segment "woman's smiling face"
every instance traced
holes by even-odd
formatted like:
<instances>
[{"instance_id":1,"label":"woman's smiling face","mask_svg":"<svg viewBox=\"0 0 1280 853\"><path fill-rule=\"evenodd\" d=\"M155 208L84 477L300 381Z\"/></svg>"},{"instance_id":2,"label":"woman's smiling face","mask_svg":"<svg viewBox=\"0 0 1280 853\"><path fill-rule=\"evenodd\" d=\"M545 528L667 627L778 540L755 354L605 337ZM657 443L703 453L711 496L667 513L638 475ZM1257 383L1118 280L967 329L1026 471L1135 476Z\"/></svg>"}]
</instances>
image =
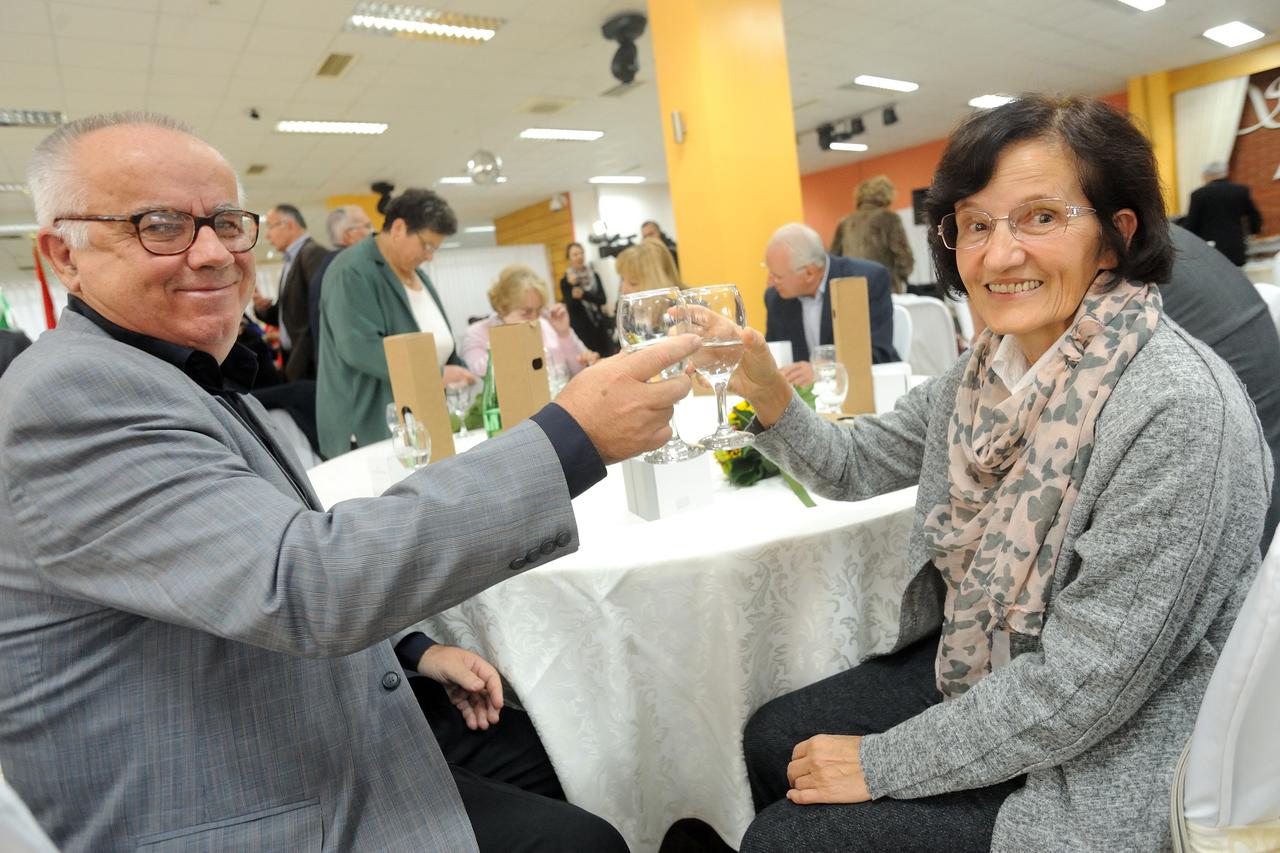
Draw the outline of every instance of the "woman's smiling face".
<instances>
[{"instance_id":1,"label":"woman's smiling face","mask_svg":"<svg viewBox=\"0 0 1280 853\"><path fill-rule=\"evenodd\" d=\"M1099 253L1099 227L1094 215L1070 217L1064 232L1038 237L1014 237L1006 220L995 222L985 244L977 248L956 250L957 267L971 303L993 332L1015 336L1029 362L1035 362L1068 328L1084 296L1100 270L1114 266L1115 260L1110 252ZM956 203L955 212L981 211L997 218L1007 216L1012 208L1031 200L1057 198L1069 205L1091 206L1079 184L1074 156L1061 144L1053 139L1038 139L1012 144L1001 153L990 181L979 192ZM1133 217L1131 210L1116 215Z\"/></svg>"}]
</instances>

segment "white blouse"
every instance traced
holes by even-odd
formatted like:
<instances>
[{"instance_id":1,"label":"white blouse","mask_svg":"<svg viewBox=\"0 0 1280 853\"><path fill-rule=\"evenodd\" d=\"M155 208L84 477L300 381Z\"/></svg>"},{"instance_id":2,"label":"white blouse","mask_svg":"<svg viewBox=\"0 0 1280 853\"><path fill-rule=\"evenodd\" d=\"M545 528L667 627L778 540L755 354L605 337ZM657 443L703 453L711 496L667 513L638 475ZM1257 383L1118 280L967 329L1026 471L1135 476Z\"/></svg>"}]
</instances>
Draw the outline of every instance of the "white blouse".
<instances>
[{"instance_id":1,"label":"white blouse","mask_svg":"<svg viewBox=\"0 0 1280 853\"><path fill-rule=\"evenodd\" d=\"M438 367L442 368L455 348L455 342L446 320L424 285L417 289L405 288L412 314L421 332L429 332L433 334L437 353Z\"/></svg>"}]
</instances>

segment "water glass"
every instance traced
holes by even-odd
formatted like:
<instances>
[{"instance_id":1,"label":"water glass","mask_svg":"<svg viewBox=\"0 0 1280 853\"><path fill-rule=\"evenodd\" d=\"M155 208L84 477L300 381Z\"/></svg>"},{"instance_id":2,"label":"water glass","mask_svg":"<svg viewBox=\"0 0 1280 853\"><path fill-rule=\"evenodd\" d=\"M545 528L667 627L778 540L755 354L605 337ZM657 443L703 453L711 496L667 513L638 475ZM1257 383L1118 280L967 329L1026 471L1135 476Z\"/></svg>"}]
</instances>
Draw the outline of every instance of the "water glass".
<instances>
[{"instance_id":1,"label":"water glass","mask_svg":"<svg viewBox=\"0 0 1280 853\"><path fill-rule=\"evenodd\" d=\"M848 375L845 366L836 361L814 365L815 379L813 387L816 399L816 409L820 413L838 414L848 393Z\"/></svg>"},{"instance_id":2,"label":"water glass","mask_svg":"<svg viewBox=\"0 0 1280 853\"><path fill-rule=\"evenodd\" d=\"M425 425L418 421L411 412L406 411L403 425L398 425L392 432L392 444L395 455L402 466L411 470L416 470L427 465L430 460L431 443L429 433Z\"/></svg>"}]
</instances>

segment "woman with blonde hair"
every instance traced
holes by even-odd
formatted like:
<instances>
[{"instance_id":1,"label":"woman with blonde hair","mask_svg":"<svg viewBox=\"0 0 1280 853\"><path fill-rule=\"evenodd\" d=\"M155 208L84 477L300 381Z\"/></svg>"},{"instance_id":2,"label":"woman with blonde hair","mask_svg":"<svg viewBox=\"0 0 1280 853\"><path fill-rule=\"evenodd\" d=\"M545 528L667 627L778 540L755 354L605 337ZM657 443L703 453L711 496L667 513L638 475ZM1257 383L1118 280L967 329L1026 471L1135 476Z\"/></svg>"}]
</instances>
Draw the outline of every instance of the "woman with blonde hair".
<instances>
[{"instance_id":1,"label":"woman with blonde hair","mask_svg":"<svg viewBox=\"0 0 1280 853\"><path fill-rule=\"evenodd\" d=\"M616 258L615 267L620 280L620 295L669 286L683 287L673 257L665 245L659 239L649 238L625 250Z\"/></svg>"},{"instance_id":2,"label":"woman with blonde hair","mask_svg":"<svg viewBox=\"0 0 1280 853\"><path fill-rule=\"evenodd\" d=\"M538 320L541 328L544 347L548 361L562 366L571 375L576 375L584 367L598 360L598 354L586 348L571 328L568 312L563 303L553 303L546 309L550 300L547 283L530 267L523 264L513 264L503 269L487 294L495 314L469 325L464 336L461 355L469 368L478 375L486 373L490 346L490 333L493 326Z\"/></svg>"},{"instance_id":3,"label":"woman with blonde hair","mask_svg":"<svg viewBox=\"0 0 1280 853\"><path fill-rule=\"evenodd\" d=\"M907 280L914 266L914 259L901 218L889 208L897 194L893 184L885 175L877 175L862 182L855 192L855 211L843 219L837 227L830 248L831 255L870 260L883 265L891 274L894 293L905 293Z\"/></svg>"}]
</instances>

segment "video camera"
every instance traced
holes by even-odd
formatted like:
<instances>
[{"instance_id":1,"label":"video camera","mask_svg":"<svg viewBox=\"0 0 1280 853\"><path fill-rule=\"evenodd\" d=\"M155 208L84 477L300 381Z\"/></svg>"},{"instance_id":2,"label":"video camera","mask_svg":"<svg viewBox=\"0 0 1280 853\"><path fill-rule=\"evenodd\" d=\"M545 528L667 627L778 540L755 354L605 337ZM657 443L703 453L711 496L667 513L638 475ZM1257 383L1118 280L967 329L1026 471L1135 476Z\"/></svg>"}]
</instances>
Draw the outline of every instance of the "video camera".
<instances>
[{"instance_id":1,"label":"video camera","mask_svg":"<svg viewBox=\"0 0 1280 853\"><path fill-rule=\"evenodd\" d=\"M628 248L634 245L637 235L633 234L626 237L604 233L597 234L593 233L588 238L590 243L597 246L600 259L615 257Z\"/></svg>"}]
</instances>

